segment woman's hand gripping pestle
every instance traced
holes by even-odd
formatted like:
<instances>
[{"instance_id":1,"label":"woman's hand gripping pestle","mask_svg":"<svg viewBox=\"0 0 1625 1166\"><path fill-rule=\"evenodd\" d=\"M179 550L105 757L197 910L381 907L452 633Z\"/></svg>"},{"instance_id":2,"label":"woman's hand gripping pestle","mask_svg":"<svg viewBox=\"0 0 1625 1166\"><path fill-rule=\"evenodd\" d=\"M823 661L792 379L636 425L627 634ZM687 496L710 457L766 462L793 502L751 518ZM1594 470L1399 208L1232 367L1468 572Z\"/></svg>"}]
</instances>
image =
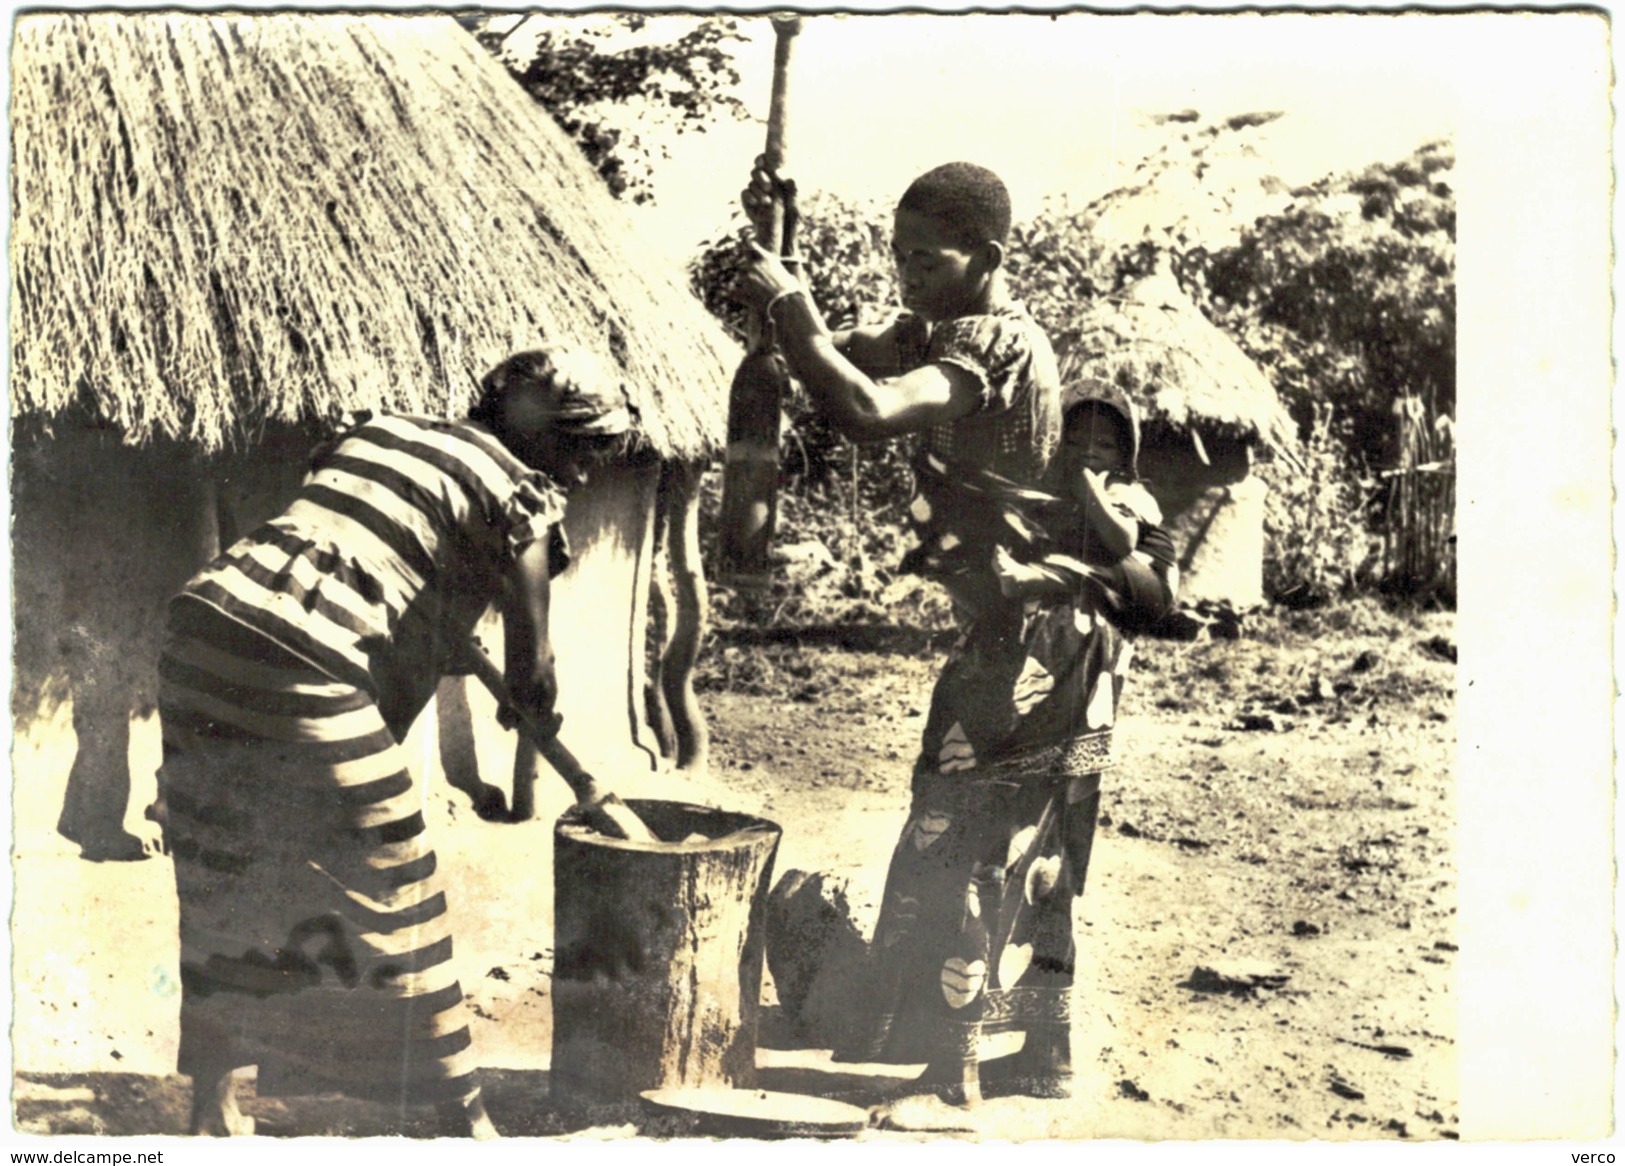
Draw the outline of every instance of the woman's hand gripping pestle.
<instances>
[{"instance_id":1,"label":"woman's hand gripping pestle","mask_svg":"<svg viewBox=\"0 0 1625 1166\"><path fill-rule=\"evenodd\" d=\"M542 725L512 702L502 673L477 642L469 645L466 662L471 670L517 723L520 729L534 744L541 755L567 782L577 797L577 807L589 825L605 836L639 842L659 842L663 841L616 795L602 788L556 736L562 718L555 714L550 725Z\"/></svg>"}]
</instances>

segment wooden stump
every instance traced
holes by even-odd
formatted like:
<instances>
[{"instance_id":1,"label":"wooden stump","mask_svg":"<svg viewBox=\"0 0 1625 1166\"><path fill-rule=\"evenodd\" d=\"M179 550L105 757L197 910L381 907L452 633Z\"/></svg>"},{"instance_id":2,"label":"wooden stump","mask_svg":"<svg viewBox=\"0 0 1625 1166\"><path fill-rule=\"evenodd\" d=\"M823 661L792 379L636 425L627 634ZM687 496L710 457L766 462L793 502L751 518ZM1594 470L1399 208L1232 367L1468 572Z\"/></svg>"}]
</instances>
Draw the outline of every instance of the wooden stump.
<instances>
[{"instance_id":1,"label":"wooden stump","mask_svg":"<svg viewBox=\"0 0 1625 1166\"><path fill-rule=\"evenodd\" d=\"M568 812L555 826L555 952L551 1086L556 1100L594 1104L636 1102L642 1091L687 1086L753 1087L763 953L764 912L780 830L774 824L751 816L673 802L630 799L630 807L662 838L695 840L653 844L607 838Z\"/></svg>"}]
</instances>

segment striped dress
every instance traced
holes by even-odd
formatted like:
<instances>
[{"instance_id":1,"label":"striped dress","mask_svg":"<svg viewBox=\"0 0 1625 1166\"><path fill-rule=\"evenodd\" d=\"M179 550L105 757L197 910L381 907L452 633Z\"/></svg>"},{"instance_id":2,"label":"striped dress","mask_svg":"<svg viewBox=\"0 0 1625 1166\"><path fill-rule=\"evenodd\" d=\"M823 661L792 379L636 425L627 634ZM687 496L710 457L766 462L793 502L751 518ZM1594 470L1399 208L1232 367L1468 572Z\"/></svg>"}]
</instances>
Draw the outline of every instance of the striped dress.
<instances>
[{"instance_id":1,"label":"striped dress","mask_svg":"<svg viewBox=\"0 0 1625 1166\"><path fill-rule=\"evenodd\" d=\"M398 744L522 549L546 537L555 572L568 560L561 531L563 492L474 423L390 416L362 425L321 455L289 509L221 554L174 599L161 667L160 711L166 756L159 777L180 906L182 995L179 1070L192 1075L230 1065L258 1064L262 1091L333 1092L404 1103L460 1100L473 1094L470 1036L434 854L425 835L424 793Z\"/></svg>"}]
</instances>

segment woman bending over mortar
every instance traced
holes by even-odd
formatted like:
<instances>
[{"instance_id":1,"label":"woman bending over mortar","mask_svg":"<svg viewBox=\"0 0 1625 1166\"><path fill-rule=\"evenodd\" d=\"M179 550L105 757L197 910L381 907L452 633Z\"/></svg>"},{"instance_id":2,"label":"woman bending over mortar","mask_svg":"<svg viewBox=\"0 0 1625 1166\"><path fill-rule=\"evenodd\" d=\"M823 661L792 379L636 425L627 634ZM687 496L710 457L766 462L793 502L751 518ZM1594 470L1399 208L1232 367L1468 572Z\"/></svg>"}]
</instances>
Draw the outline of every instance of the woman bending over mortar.
<instances>
[{"instance_id":1,"label":"woman bending over mortar","mask_svg":"<svg viewBox=\"0 0 1625 1166\"><path fill-rule=\"evenodd\" d=\"M300 1095L334 1091L398 1105L433 1104L446 1134L496 1136L473 1078L475 1055L452 952L446 900L423 818L424 793L399 744L493 600L505 615L505 678L517 708L556 731L554 661L548 638L549 579L569 561L561 527L566 490L582 481L589 466L624 449L633 422L623 385L581 354L538 350L511 356L484 377L482 397L466 421L382 415L319 449L304 484L287 510L232 546L193 579L171 604L160 700L165 756L159 783L180 904L181 980L179 1070L193 1078L192 1133L237 1134L254 1130L236 1101L234 1069L253 1064Z\"/></svg>"}]
</instances>

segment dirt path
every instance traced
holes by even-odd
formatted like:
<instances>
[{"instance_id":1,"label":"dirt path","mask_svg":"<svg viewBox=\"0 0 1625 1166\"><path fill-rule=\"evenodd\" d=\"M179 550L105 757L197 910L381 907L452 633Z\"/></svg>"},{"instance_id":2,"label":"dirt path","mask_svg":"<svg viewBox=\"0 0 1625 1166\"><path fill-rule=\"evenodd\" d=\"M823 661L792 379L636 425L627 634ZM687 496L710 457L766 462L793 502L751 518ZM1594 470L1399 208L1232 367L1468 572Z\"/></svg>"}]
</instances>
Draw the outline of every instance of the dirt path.
<instances>
[{"instance_id":1,"label":"dirt path","mask_svg":"<svg viewBox=\"0 0 1625 1166\"><path fill-rule=\"evenodd\" d=\"M1360 605L1322 616L1269 618L1236 643L1141 642L1119 720L1120 764L1107 779L1103 825L1079 914L1078 1095L1070 1103L994 1099L975 1118L949 1121L992 1137L1440 1139L1457 1132L1453 618L1399 619ZM888 857L906 808L909 765L940 656L931 649L856 651L838 647L744 646L721 641L708 653L703 697L714 733L712 787L691 794L772 818L785 828L776 869L826 869L849 877L860 922L871 925ZM508 1133L535 1136L579 1130L588 1118L551 1112L545 1101L550 1018L550 804L522 827L480 824L453 800L438 805L437 843L447 870L459 871L458 942L495 1120ZM145 994L143 1008L61 1019L62 1048L16 1064L15 1126L26 1133L181 1133L188 1087L171 1073L173 1000ZM98 866L62 859L83 900L127 928L117 946L89 941L61 972L110 984L131 975L159 982L173 956L174 908L164 862ZM338 1099L252 1102L265 1133L430 1134L421 1119ZM764 1032L762 1085L873 1101L902 1089L899 1072L835 1072L817 1050L782 1049ZM64 885L18 867L18 885Z\"/></svg>"},{"instance_id":2,"label":"dirt path","mask_svg":"<svg viewBox=\"0 0 1625 1166\"><path fill-rule=\"evenodd\" d=\"M1449 1138L1456 1126L1453 620L1445 615L1410 622L1356 607L1331 618L1270 621L1263 638L1195 645L1142 641L1119 721L1120 766L1107 778L1102 829L1079 919L1081 1095L1062 1113L1041 1116L1052 1132L1080 1136L1147 1138ZM908 765L937 664L934 654L896 655L784 648L760 658L733 657L762 694L710 693L718 776L787 825L779 869L808 865L848 875L861 924L871 925L885 865L906 805Z\"/></svg>"}]
</instances>

